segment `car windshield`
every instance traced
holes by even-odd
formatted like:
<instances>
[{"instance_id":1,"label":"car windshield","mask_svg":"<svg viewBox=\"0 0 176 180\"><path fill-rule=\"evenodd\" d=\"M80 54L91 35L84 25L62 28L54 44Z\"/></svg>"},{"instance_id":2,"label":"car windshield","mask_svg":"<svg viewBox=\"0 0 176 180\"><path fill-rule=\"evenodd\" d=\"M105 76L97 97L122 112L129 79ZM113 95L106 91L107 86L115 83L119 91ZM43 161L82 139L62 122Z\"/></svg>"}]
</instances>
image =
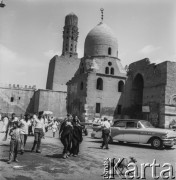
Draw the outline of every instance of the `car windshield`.
<instances>
[{"instance_id":1,"label":"car windshield","mask_svg":"<svg viewBox=\"0 0 176 180\"><path fill-rule=\"evenodd\" d=\"M141 120L140 122L143 127L146 128L152 128L153 127L149 121Z\"/></svg>"}]
</instances>

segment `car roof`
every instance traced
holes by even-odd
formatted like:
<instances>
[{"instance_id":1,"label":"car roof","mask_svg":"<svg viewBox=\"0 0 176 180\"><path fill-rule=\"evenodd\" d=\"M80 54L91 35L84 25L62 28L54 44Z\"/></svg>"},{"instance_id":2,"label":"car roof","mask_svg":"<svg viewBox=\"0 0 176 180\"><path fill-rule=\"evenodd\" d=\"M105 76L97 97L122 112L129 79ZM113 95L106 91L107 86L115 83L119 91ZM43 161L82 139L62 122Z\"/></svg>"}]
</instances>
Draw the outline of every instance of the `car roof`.
<instances>
[{"instance_id":1,"label":"car roof","mask_svg":"<svg viewBox=\"0 0 176 180\"><path fill-rule=\"evenodd\" d=\"M114 122L121 121L144 121L141 119L114 119Z\"/></svg>"}]
</instances>

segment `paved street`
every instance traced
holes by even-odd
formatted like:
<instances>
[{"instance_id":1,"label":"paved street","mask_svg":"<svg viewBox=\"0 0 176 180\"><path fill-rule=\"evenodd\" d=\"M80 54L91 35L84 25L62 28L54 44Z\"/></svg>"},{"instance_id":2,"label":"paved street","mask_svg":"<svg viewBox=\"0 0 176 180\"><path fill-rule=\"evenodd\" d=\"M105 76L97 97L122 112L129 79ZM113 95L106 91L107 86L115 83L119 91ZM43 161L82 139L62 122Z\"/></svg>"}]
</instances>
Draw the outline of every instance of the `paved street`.
<instances>
[{"instance_id":1,"label":"paved street","mask_svg":"<svg viewBox=\"0 0 176 180\"><path fill-rule=\"evenodd\" d=\"M30 150L32 146L33 137L28 137L26 151L23 155L18 154L19 163L7 164L10 138L4 142L1 138L5 135L0 133L0 169L1 173L0 180L38 180L75 179L103 179L102 173L104 169L103 162L105 158L112 158L127 157L132 156L136 158L138 167L140 172L140 163L152 163L154 158L161 166L165 163L168 162L175 166L176 159L175 152L176 154L176 149L164 150L153 150L150 146L146 145L136 145L132 144L130 145L124 144L120 145L120 144L116 142L108 146L111 148L107 150L100 149L100 145L101 141L97 139L90 139L91 128L88 136L84 136L84 139L81 145L80 151L80 155L77 157L71 157L68 159L64 160L61 155L63 147L58 137L58 133L56 138L52 138L52 134L51 131L48 132L45 139L42 139L42 154L31 153ZM148 180L152 179L151 174L151 170L150 168L146 170L147 178ZM157 175L161 169L163 168L157 168ZM121 179L116 174L115 179Z\"/></svg>"}]
</instances>

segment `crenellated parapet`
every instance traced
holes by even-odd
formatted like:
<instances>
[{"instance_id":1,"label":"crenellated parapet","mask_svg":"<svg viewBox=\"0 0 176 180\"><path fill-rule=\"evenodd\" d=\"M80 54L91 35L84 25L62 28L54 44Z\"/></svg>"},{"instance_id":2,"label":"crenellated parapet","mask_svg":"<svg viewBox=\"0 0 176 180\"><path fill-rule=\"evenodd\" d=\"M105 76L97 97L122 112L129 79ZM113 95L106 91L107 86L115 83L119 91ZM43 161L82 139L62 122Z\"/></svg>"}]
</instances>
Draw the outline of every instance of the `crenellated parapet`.
<instances>
[{"instance_id":1,"label":"crenellated parapet","mask_svg":"<svg viewBox=\"0 0 176 180\"><path fill-rule=\"evenodd\" d=\"M36 90L36 85L31 85L33 86L29 85L25 85L13 84L6 84L0 83L0 88L4 88L15 89L28 90Z\"/></svg>"}]
</instances>

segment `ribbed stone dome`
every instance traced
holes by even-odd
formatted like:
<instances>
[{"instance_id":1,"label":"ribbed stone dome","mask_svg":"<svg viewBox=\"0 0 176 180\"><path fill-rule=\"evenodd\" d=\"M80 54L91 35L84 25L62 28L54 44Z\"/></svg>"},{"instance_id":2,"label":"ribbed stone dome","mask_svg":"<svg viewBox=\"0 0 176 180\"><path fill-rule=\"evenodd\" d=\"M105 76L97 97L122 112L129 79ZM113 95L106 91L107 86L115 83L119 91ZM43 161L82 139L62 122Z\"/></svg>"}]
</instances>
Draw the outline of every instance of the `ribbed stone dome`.
<instances>
[{"instance_id":1,"label":"ribbed stone dome","mask_svg":"<svg viewBox=\"0 0 176 180\"><path fill-rule=\"evenodd\" d=\"M104 56L117 57L118 55L118 46L117 39L115 35L112 31L107 25L103 23L100 23L90 31L87 36L85 40L84 49L84 55L87 56Z\"/></svg>"},{"instance_id":2,"label":"ribbed stone dome","mask_svg":"<svg viewBox=\"0 0 176 180\"><path fill-rule=\"evenodd\" d=\"M67 26L68 25L77 26L78 24L78 17L73 13L68 14L65 18L65 25Z\"/></svg>"}]
</instances>

